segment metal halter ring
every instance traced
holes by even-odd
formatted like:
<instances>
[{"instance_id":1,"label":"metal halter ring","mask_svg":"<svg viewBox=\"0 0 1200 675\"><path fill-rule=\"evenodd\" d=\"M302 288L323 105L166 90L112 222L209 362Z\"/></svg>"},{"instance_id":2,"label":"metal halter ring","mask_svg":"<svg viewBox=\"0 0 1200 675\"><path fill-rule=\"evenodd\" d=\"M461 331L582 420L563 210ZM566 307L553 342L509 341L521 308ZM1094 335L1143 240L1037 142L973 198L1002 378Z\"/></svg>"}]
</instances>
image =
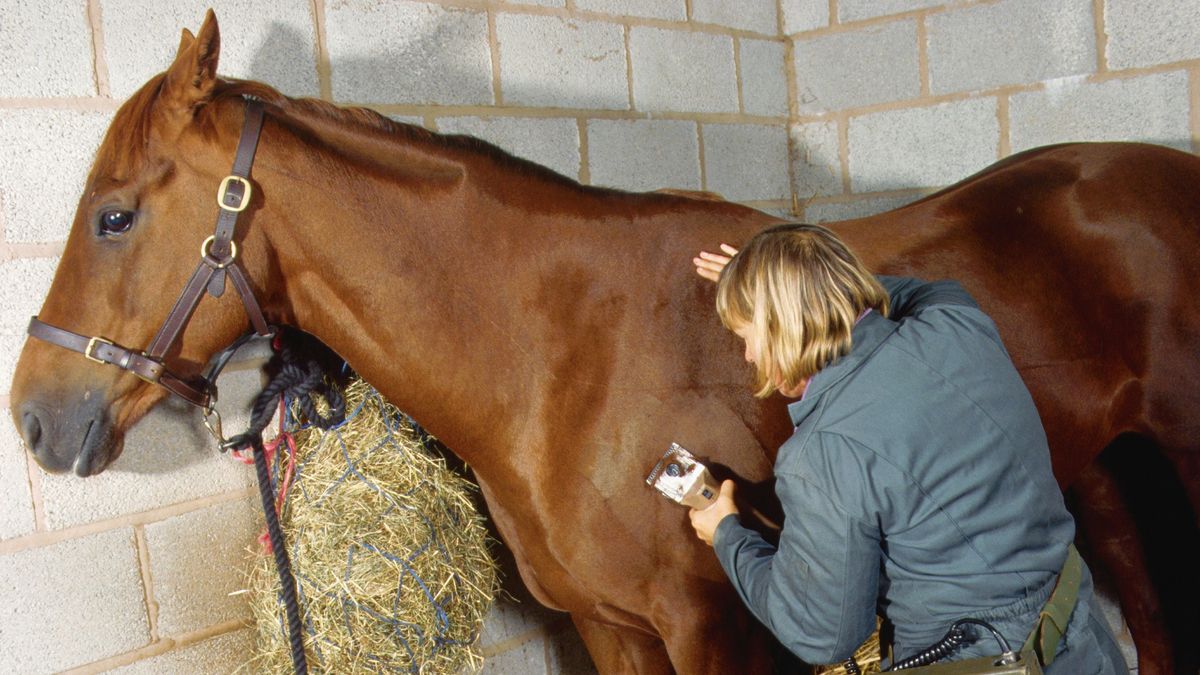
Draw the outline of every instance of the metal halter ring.
<instances>
[{"instance_id":1,"label":"metal halter ring","mask_svg":"<svg viewBox=\"0 0 1200 675\"><path fill-rule=\"evenodd\" d=\"M215 236L210 236L202 243L200 251L202 259L213 262L209 263L216 269L223 269L233 263L237 255L237 247L235 242L230 241L231 252L228 258L222 261L217 261L210 257L210 249L215 240Z\"/></svg>"}]
</instances>

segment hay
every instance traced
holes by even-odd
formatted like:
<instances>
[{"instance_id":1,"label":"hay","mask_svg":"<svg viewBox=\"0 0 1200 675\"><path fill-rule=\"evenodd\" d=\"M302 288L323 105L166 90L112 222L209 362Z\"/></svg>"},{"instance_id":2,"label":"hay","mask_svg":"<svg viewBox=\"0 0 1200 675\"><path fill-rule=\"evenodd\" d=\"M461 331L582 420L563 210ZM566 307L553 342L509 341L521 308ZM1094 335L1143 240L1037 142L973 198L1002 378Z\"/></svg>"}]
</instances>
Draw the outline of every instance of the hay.
<instances>
[{"instance_id":1,"label":"hay","mask_svg":"<svg viewBox=\"0 0 1200 675\"><path fill-rule=\"evenodd\" d=\"M332 430L307 429L297 432L297 472L281 517L301 600L309 666L313 672L346 673L369 672L454 673L483 666L476 642L498 587L496 566L488 550L490 539L473 501L474 485L446 467L444 460L424 449L406 418L359 379L347 387L347 422ZM259 555L251 575L252 606L258 629L258 654L247 666L251 672L289 672L292 666L285 632L286 618L278 593L278 578L270 554Z\"/></svg>"},{"instance_id":2,"label":"hay","mask_svg":"<svg viewBox=\"0 0 1200 675\"><path fill-rule=\"evenodd\" d=\"M854 658L859 668L861 673L881 673L881 650L878 625L877 620L877 628L871 635L854 653ZM815 669L816 675L848 675L844 664L833 665L820 666Z\"/></svg>"}]
</instances>

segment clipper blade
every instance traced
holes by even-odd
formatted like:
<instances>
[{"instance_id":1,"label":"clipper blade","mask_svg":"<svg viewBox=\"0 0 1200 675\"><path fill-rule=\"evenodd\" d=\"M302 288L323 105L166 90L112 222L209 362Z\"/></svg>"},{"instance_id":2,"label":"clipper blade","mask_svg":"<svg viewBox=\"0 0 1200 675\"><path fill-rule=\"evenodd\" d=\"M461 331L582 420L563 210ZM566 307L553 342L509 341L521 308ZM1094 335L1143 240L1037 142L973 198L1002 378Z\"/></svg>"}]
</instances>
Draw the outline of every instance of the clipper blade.
<instances>
[{"instance_id":1,"label":"clipper blade","mask_svg":"<svg viewBox=\"0 0 1200 675\"><path fill-rule=\"evenodd\" d=\"M673 442L667 451L658 462L647 477L645 482L661 494L674 502L695 508L703 508L715 500L718 491L705 466L701 463L687 450Z\"/></svg>"}]
</instances>

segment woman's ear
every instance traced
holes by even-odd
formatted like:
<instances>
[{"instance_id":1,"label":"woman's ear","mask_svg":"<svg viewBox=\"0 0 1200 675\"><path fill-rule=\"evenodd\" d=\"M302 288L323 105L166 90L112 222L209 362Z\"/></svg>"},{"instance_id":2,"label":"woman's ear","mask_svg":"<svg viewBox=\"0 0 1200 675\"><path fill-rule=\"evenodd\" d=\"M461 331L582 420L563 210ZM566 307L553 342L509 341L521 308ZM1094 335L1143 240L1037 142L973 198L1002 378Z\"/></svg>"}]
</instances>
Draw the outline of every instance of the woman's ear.
<instances>
[{"instance_id":1,"label":"woman's ear","mask_svg":"<svg viewBox=\"0 0 1200 675\"><path fill-rule=\"evenodd\" d=\"M176 57L166 73L159 100L163 112L174 115L185 115L189 118L200 107L209 100L216 82L216 73L220 49L220 38L218 24L213 10L209 9L198 35L194 37L187 29L183 30Z\"/></svg>"}]
</instances>

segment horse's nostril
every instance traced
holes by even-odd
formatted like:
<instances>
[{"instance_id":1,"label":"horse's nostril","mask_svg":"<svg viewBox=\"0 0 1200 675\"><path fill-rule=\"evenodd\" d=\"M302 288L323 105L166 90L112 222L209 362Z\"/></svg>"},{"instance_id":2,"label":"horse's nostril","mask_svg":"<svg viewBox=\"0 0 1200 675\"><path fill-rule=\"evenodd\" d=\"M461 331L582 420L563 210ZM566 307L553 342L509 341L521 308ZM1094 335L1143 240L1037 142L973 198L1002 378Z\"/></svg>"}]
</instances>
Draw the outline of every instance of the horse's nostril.
<instances>
[{"instance_id":1,"label":"horse's nostril","mask_svg":"<svg viewBox=\"0 0 1200 675\"><path fill-rule=\"evenodd\" d=\"M42 426L40 420L37 415L31 412L25 412L22 416L22 434L26 443L30 450L36 451L42 435Z\"/></svg>"}]
</instances>

